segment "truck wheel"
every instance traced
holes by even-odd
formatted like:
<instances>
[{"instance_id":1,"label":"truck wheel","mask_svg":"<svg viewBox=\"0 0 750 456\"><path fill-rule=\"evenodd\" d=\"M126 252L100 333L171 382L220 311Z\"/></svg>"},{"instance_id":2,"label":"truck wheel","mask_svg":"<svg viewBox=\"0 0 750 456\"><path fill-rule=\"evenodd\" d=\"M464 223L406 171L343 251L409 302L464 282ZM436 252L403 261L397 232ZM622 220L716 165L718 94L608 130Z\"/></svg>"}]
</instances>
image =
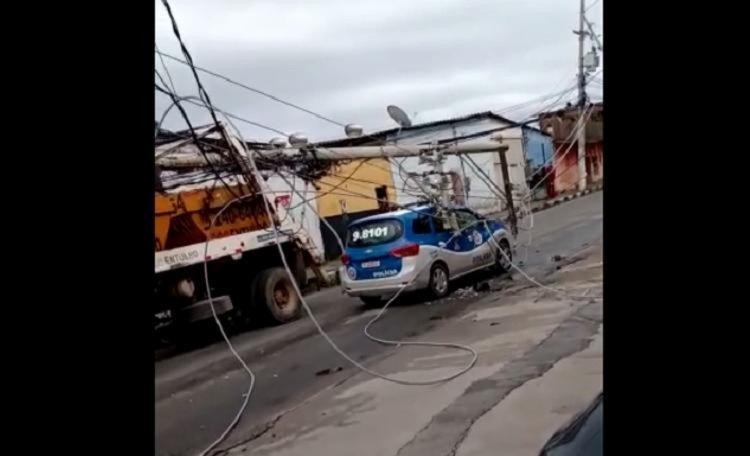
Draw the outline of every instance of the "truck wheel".
<instances>
[{"instance_id":1,"label":"truck wheel","mask_svg":"<svg viewBox=\"0 0 750 456\"><path fill-rule=\"evenodd\" d=\"M301 311L301 303L300 298L297 294L285 269L281 268L272 268L261 271L258 277L255 289L255 301L256 305L264 310L273 323L284 323L299 318Z\"/></svg>"},{"instance_id":2,"label":"truck wheel","mask_svg":"<svg viewBox=\"0 0 750 456\"><path fill-rule=\"evenodd\" d=\"M428 290L432 298L437 299L441 298L447 295L449 290L449 278L447 269L442 263L437 263L431 266Z\"/></svg>"}]
</instances>

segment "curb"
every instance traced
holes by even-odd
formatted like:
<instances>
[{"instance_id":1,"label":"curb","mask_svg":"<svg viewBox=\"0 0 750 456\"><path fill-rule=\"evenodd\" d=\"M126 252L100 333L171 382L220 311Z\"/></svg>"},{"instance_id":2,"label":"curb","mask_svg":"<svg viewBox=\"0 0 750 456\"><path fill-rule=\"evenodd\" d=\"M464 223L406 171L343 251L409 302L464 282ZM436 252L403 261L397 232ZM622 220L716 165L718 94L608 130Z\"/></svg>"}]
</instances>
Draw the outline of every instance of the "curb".
<instances>
[{"instance_id":1,"label":"curb","mask_svg":"<svg viewBox=\"0 0 750 456\"><path fill-rule=\"evenodd\" d=\"M542 205L531 209L531 213L535 213L574 199L599 191L603 190L603 184L599 184L578 192L562 196L549 200L544 201Z\"/></svg>"}]
</instances>

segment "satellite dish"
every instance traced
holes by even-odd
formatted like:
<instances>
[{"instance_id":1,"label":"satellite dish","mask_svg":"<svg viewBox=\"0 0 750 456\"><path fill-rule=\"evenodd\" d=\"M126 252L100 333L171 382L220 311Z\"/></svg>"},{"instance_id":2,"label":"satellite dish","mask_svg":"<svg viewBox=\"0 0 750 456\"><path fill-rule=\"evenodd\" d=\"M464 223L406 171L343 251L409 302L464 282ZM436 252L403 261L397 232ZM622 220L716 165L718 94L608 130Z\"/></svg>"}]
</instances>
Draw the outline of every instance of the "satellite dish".
<instances>
[{"instance_id":1,"label":"satellite dish","mask_svg":"<svg viewBox=\"0 0 750 456\"><path fill-rule=\"evenodd\" d=\"M393 105L388 105L387 109L389 116L402 128L407 128L413 126L408 116L402 109L397 106Z\"/></svg>"}]
</instances>

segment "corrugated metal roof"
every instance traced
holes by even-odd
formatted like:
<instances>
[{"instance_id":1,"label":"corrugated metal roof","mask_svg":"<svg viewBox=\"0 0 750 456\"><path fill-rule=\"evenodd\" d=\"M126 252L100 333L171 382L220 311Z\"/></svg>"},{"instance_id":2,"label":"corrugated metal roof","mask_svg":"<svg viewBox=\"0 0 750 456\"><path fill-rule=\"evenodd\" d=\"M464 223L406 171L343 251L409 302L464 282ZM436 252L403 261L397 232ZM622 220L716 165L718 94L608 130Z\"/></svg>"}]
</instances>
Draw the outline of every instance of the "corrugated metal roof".
<instances>
[{"instance_id":1,"label":"corrugated metal roof","mask_svg":"<svg viewBox=\"0 0 750 456\"><path fill-rule=\"evenodd\" d=\"M359 138L345 138L320 142L313 144L322 147L355 146L373 143L380 143L388 136L395 133L415 131L445 125L474 120L492 119L509 124L510 127L519 127L536 131L546 135L543 131L537 128L511 120L491 111L484 111L457 117L418 124L405 128L394 128L371 133Z\"/></svg>"}]
</instances>

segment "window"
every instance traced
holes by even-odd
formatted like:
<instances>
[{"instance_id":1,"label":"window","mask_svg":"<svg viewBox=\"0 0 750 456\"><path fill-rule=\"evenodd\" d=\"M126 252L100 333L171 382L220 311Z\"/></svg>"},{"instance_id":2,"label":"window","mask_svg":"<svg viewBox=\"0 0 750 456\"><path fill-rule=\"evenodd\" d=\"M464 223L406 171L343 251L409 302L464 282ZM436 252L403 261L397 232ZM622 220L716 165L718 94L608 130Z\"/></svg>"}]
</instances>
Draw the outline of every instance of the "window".
<instances>
[{"instance_id":1,"label":"window","mask_svg":"<svg viewBox=\"0 0 750 456\"><path fill-rule=\"evenodd\" d=\"M463 229L475 224L478 219L474 214L468 211L464 210L456 210L456 216L459 228Z\"/></svg>"},{"instance_id":2,"label":"window","mask_svg":"<svg viewBox=\"0 0 750 456\"><path fill-rule=\"evenodd\" d=\"M450 232L452 231L447 221L445 221L440 217L435 216L433 219L433 222L435 225L436 232L440 233L441 232Z\"/></svg>"},{"instance_id":3,"label":"window","mask_svg":"<svg viewBox=\"0 0 750 456\"><path fill-rule=\"evenodd\" d=\"M424 214L420 214L413 222L412 226L412 230L414 234L429 234L433 231L430 224L430 216Z\"/></svg>"},{"instance_id":4,"label":"window","mask_svg":"<svg viewBox=\"0 0 750 456\"><path fill-rule=\"evenodd\" d=\"M374 246L390 242L400 237L403 233L403 226L400 221L393 219L386 219L384 220L377 220L369 222L360 223L349 228L347 234L347 246L358 247Z\"/></svg>"},{"instance_id":5,"label":"window","mask_svg":"<svg viewBox=\"0 0 750 456\"><path fill-rule=\"evenodd\" d=\"M378 209L385 212L389 211L389 206L387 192L387 187L383 185L384 186L379 186L375 188L375 194L378 201Z\"/></svg>"}]
</instances>

